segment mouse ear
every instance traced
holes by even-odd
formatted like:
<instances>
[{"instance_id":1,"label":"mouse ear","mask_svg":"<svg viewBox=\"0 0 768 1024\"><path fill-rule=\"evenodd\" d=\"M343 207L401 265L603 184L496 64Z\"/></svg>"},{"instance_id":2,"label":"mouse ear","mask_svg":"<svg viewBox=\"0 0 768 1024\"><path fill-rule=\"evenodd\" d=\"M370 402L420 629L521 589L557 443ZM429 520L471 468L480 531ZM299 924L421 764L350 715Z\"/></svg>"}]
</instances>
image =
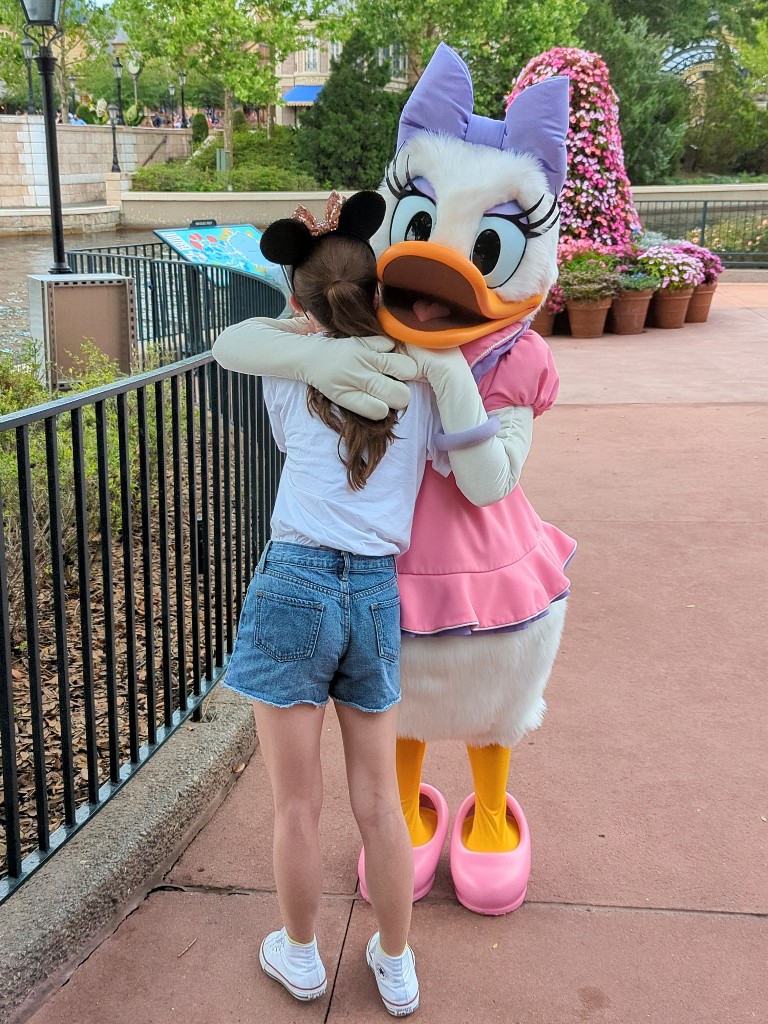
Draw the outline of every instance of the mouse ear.
<instances>
[{"instance_id":1,"label":"mouse ear","mask_svg":"<svg viewBox=\"0 0 768 1024\"><path fill-rule=\"evenodd\" d=\"M367 241L372 237L382 224L386 210L386 203L383 196L379 193L374 191L361 191L348 198L341 208L338 225L338 231L348 234L353 234Z\"/></svg>"},{"instance_id":2,"label":"mouse ear","mask_svg":"<svg viewBox=\"0 0 768 1024\"><path fill-rule=\"evenodd\" d=\"M299 262L307 255L314 244L314 240L308 228L303 223L289 218L275 221L265 229L260 241L261 252L267 260L277 264L293 266Z\"/></svg>"}]
</instances>

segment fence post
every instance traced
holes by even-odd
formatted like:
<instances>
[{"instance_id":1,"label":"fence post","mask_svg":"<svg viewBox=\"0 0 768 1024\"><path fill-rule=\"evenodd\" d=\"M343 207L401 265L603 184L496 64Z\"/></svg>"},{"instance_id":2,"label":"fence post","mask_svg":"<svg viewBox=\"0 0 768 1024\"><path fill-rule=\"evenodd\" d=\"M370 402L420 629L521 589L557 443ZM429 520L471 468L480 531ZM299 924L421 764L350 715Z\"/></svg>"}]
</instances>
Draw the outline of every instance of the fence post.
<instances>
[{"instance_id":1,"label":"fence post","mask_svg":"<svg viewBox=\"0 0 768 1024\"><path fill-rule=\"evenodd\" d=\"M707 221L708 205L708 200L704 200L702 208L702 219L699 244L703 247L705 246L705 241Z\"/></svg>"}]
</instances>

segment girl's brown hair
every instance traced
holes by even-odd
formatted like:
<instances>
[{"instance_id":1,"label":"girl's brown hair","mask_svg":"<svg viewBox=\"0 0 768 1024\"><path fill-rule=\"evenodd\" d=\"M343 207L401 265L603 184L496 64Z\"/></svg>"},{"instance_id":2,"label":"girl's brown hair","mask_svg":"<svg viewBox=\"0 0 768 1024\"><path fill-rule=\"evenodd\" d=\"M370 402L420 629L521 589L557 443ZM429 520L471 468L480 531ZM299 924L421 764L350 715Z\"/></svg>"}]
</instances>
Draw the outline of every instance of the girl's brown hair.
<instances>
[{"instance_id":1,"label":"girl's brown hair","mask_svg":"<svg viewBox=\"0 0 768 1024\"><path fill-rule=\"evenodd\" d=\"M354 236L339 234L329 234L321 237L309 256L295 268L292 281L294 294L303 309L313 315L331 337L339 338L377 335L381 330L375 314L375 297L377 288L376 259L367 242ZM310 412L339 434L339 457L346 467L349 486L354 490L362 489L395 438L394 428L399 413L392 409L382 421L374 421L347 410L339 409L317 389L308 387L307 404Z\"/></svg>"}]
</instances>

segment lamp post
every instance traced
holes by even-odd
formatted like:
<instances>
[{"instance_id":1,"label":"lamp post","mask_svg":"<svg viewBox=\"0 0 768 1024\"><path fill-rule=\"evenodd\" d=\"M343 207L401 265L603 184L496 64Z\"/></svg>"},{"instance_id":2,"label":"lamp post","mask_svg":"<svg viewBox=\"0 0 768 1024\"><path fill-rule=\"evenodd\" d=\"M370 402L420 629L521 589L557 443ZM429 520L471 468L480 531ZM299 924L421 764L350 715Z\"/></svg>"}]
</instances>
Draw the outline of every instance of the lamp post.
<instances>
[{"instance_id":1,"label":"lamp post","mask_svg":"<svg viewBox=\"0 0 768 1024\"><path fill-rule=\"evenodd\" d=\"M116 136L116 127L118 123L119 109L115 104L108 104L109 122L111 126L112 132L113 152L112 173L121 173L121 169L118 160Z\"/></svg>"},{"instance_id":2,"label":"lamp post","mask_svg":"<svg viewBox=\"0 0 768 1024\"><path fill-rule=\"evenodd\" d=\"M20 42L24 52L24 57L26 64L28 92L28 100L27 113L31 116L36 114L36 110L33 81L32 76L32 63L34 47L34 43L32 39L27 36Z\"/></svg>"},{"instance_id":3,"label":"lamp post","mask_svg":"<svg viewBox=\"0 0 768 1024\"><path fill-rule=\"evenodd\" d=\"M126 62L126 67L133 80L134 96L134 103L136 107L138 116L138 94L137 81L141 70L141 66L137 61L130 60Z\"/></svg>"},{"instance_id":4,"label":"lamp post","mask_svg":"<svg viewBox=\"0 0 768 1024\"><path fill-rule=\"evenodd\" d=\"M171 116L171 127L175 126L174 125L175 115L175 103L174 99L175 95L175 84L172 82L168 84L168 89L170 98Z\"/></svg>"},{"instance_id":5,"label":"lamp post","mask_svg":"<svg viewBox=\"0 0 768 1024\"><path fill-rule=\"evenodd\" d=\"M70 109L73 114L76 114L76 100L75 93L76 79L75 75L71 74L67 78L69 86L71 102Z\"/></svg>"},{"instance_id":6,"label":"lamp post","mask_svg":"<svg viewBox=\"0 0 768 1024\"><path fill-rule=\"evenodd\" d=\"M180 99L181 103L181 128L187 128L185 105L185 97L184 90L186 82L186 73L182 70L179 74L179 81L181 93Z\"/></svg>"},{"instance_id":7,"label":"lamp post","mask_svg":"<svg viewBox=\"0 0 768 1024\"><path fill-rule=\"evenodd\" d=\"M117 124L124 125L121 89L121 82L123 70L123 66L118 56L116 56L112 64L117 90Z\"/></svg>"},{"instance_id":8,"label":"lamp post","mask_svg":"<svg viewBox=\"0 0 768 1024\"><path fill-rule=\"evenodd\" d=\"M51 50L51 45L60 35L59 21L61 0L20 0L28 27L40 30L40 41L36 61L41 79L44 123L48 172L48 182L51 216L54 263L50 270L50 274L66 274L71 272L66 260L64 240L60 180L59 175L53 78L57 62Z\"/></svg>"}]
</instances>

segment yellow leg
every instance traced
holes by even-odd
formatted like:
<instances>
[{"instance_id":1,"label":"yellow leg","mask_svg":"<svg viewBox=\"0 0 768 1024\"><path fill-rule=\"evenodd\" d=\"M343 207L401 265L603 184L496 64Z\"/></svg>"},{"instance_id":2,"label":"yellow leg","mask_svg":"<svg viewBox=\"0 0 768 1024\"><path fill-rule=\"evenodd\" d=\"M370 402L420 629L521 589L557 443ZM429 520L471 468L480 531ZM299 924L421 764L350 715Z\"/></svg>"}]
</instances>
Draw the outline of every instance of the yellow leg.
<instances>
[{"instance_id":1,"label":"yellow leg","mask_svg":"<svg viewBox=\"0 0 768 1024\"><path fill-rule=\"evenodd\" d=\"M422 768L426 745L423 741L410 739L398 738L396 750L396 765L402 808L413 846L420 846L429 841L435 833L437 821L436 814L431 808L422 807L420 803L420 788Z\"/></svg>"},{"instance_id":2,"label":"yellow leg","mask_svg":"<svg viewBox=\"0 0 768 1024\"><path fill-rule=\"evenodd\" d=\"M474 815L467 818L464 824L463 841L467 848L475 852L509 852L518 846L520 839L518 827L514 817L508 814L505 796L511 749L495 745L483 747L467 747L473 776L476 802Z\"/></svg>"}]
</instances>

